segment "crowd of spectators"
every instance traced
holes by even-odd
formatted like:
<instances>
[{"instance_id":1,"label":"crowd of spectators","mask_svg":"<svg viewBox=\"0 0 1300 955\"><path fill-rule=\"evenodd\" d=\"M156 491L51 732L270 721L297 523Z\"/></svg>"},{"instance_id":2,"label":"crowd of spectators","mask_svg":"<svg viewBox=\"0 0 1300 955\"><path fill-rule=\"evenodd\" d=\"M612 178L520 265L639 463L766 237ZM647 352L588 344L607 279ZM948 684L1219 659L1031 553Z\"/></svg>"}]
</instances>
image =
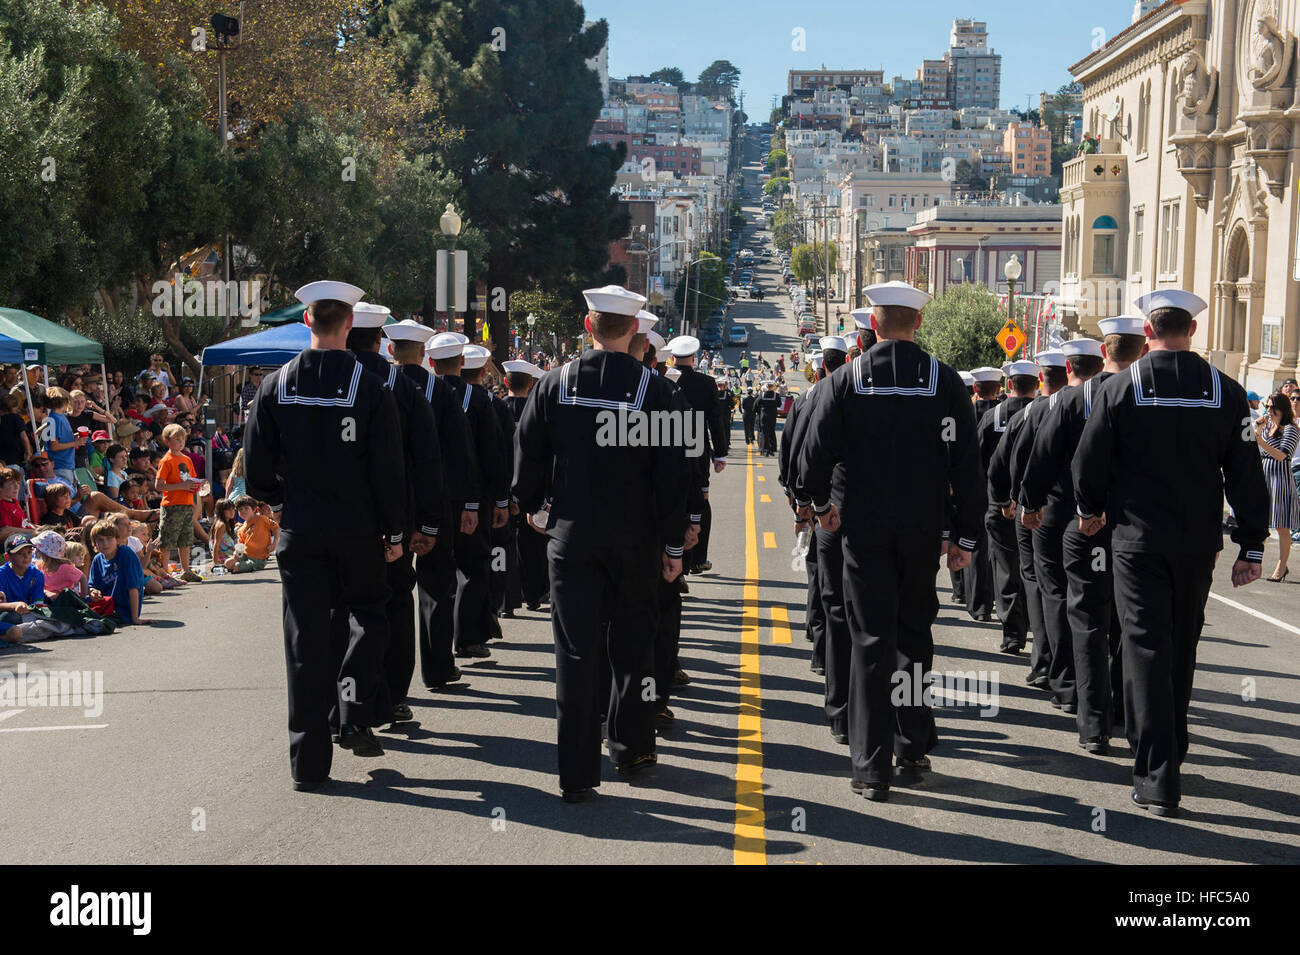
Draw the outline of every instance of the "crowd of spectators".
<instances>
[{"instance_id":1,"label":"crowd of spectators","mask_svg":"<svg viewBox=\"0 0 1300 955\"><path fill-rule=\"evenodd\" d=\"M233 435L218 427L212 439L211 475L202 422L204 401L191 378L177 375L162 354L153 354L147 367L130 378L118 369L104 377L93 365L37 367L0 367L0 547L5 561L0 567L0 646L75 633L103 634L123 625L150 623L143 613L146 597L205 579L191 563L214 574L247 572L264 568L279 534L269 507L243 494L242 453Z\"/></svg>"}]
</instances>

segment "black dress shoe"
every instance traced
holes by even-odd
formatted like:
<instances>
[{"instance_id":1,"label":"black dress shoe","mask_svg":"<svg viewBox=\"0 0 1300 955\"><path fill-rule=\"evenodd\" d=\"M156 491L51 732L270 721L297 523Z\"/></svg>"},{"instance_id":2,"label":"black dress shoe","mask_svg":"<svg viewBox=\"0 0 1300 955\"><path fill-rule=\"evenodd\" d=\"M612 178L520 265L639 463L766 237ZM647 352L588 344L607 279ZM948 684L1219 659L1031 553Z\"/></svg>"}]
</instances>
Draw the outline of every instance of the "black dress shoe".
<instances>
[{"instance_id":1,"label":"black dress shoe","mask_svg":"<svg viewBox=\"0 0 1300 955\"><path fill-rule=\"evenodd\" d=\"M711 570L713 565L708 560L697 563L692 570L692 572L697 574L706 572Z\"/></svg>"},{"instance_id":2,"label":"black dress shoe","mask_svg":"<svg viewBox=\"0 0 1300 955\"><path fill-rule=\"evenodd\" d=\"M824 666L815 662L810 665L810 671L818 675L825 675L825 670Z\"/></svg>"},{"instance_id":3,"label":"black dress shoe","mask_svg":"<svg viewBox=\"0 0 1300 955\"><path fill-rule=\"evenodd\" d=\"M1109 737L1100 736L1078 741L1080 746L1085 749L1088 753L1102 755L1109 755Z\"/></svg>"},{"instance_id":4,"label":"black dress shoe","mask_svg":"<svg viewBox=\"0 0 1300 955\"><path fill-rule=\"evenodd\" d=\"M692 682L690 677L683 669L679 667L674 674L672 682L674 686L683 686L688 685Z\"/></svg>"},{"instance_id":5,"label":"black dress shoe","mask_svg":"<svg viewBox=\"0 0 1300 955\"><path fill-rule=\"evenodd\" d=\"M1054 695L1049 700L1049 704L1055 709L1062 709L1062 705L1058 699Z\"/></svg>"},{"instance_id":6,"label":"black dress shoe","mask_svg":"<svg viewBox=\"0 0 1300 955\"><path fill-rule=\"evenodd\" d=\"M332 781L331 777L327 775L321 779L300 781L295 779L293 782L293 790L301 792L312 792L321 788Z\"/></svg>"},{"instance_id":7,"label":"black dress shoe","mask_svg":"<svg viewBox=\"0 0 1300 955\"><path fill-rule=\"evenodd\" d=\"M1077 704L1072 702L1062 704L1060 707L1063 713L1071 715L1077 714Z\"/></svg>"},{"instance_id":8,"label":"black dress shoe","mask_svg":"<svg viewBox=\"0 0 1300 955\"><path fill-rule=\"evenodd\" d=\"M832 727L831 733L833 741L842 745L847 745L849 741L847 733L833 729Z\"/></svg>"},{"instance_id":9,"label":"black dress shoe","mask_svg":"<svg viewBox=\"0 0 1300 955\"><path fill-rule=\"evenodd\" d=\"M394 705L390 723L394 724L405 722L409 722L413 720L413 712L407 703L399 703Z\"/></svg>"},{"instance_id":10,"label":"black dress shoe","mask_svg":"<svg viewBox=\"0 0 1300 955\"><path fill-rule=\"evenodd\" d=\"M1129 795L1133 804L1158 816L1165 817L1176 817L1179 813L1179 807L1177 802L1163 802L1143 798L1134 788Z\"/></svg>"},{"instance_id":11,"label":"black dress shoe","mask_svg":"<svg viewBox=\"0 0 1300 955\"><path fill-rule=\"evenodd\" d=\"M872 801L883 802L888 800L890 785L882 783L868 783L854 779L850 783L852 791Z\"/></svg>"},{"instance_id":12,"label":"black dress shoe","mask_svg":"<svg viewBox=\"0 0 1300 955\"><path fill-rule=\"evenodd\" d=\"M630 778L653 769L657 763L657 756L654 752L637 757L630 762L617 764L615 768L618 775Z\"/></svg>"},{"instance_id":13,"label":"black dress shoe","mask_svg":"<svg viewBox=\"0 0 1300 955\"><path fill-rule=\"evenodd\" d=\"M378 757L384 755L384 750L369 727L345 727L341 735L339 745L360 757Z\"/></svg>"},{"instance_id":14,"label":"black dress shoe","mask_svg":"<svg viewBox=\"0 0 1300 955\"><path fill-rule=\"evenodd\" d=\"M973 618L980 622L992 622L994 618L992 614L986 612L978 615Z\"/></svg>"},{"instance_id":15,"label":"black dress shoe","mask_svg":"<svg viewBox=\"0 0 1300 955\"><path fill-rule=\"evenodd\" d=\"M539 602L525 602L525 608L531 612L538 612L541 608L542 604Z\"/></svg>"},{"instance_id":16,"label":"black dress shoe","mask_svg":"<svg viewBox=\"0 0 1300 955\"><path fill-rule=\"evenodd\" d=\"M654 715L654 724L656 728L666 729L672 727L675 723L675 715L669 708L665 707Z\"/></svg>"},{"instance_id":17,"label":"black dress shoe","mask_svg":"<svg viewBox=\"0 0 1300 955\"><path fill-rule=\"evenodd\" d=\"M505 618L514 619L514 614L513 609L505 609L500 612L500 617Z\"/></svg>"},{"instance_id":18,"label":"black dress shoe","mask_svg":"<svg viewBox=\"0 0 1300 955\"><path fill-rule=\"evenodd\" d=\"M1013 655L1019 654L1024 648L1024 644L1004 644L999 648L1000 652Z\"/></svg>"},{"instance_id":19,"label":"black dress shoe","mask_svg":"<svg viewBox=\"0 0 1300 955\"><path fill-rule=\"evenodd\" d=\"M430 681L426 682L426 688L432 691L443 689L459 681L462 677L462 673L459 668L453 668L453 672L443 679Z\"/></svg>"},{"instance_id":20,"label":"black dress shoe","mask_svg":"<svg viewBox=\"0 0 1300 955\"><path fill-rule=\"evenodd\" d=\"M1025 682L1030 686L1039 689L1047 689L1050 684L1048 677L1031 672L1026 677Z\"/></svg>"},{"instance_id":21,"label":"black dress shoe","mask_svg":"<svg viewBox=\"0 0 1300 955\"><path fill-rule=\"evenodd\" d=\"M489 658L493 655L486 645L483 644L467 645L456 652L456 657L478 659Z\"/></svg>"},{"instance_id":22,"label":"black dress shoe","mask_svg":"<svg viewBox=\"0 0 1300 955\"><path fill-rule=\"evenodd\" d=\"M597 794L595 788L582 788L584 789L566 790L562 790L562 798L565 803L570 804L574 804L586 802L594 799Z\"/></svg>"},{"instance_id":23,"label":"black dress shoe","mask_svg":"<svg viewBox=\"0 0 1300 955\"><path fill-rule=\"evenodd\" d=\"M931 768L931 761L926 756L913 760L898 756L896 760L896 767L899 775L918 779L924 776Z\"/></svg>"}]
</instances>

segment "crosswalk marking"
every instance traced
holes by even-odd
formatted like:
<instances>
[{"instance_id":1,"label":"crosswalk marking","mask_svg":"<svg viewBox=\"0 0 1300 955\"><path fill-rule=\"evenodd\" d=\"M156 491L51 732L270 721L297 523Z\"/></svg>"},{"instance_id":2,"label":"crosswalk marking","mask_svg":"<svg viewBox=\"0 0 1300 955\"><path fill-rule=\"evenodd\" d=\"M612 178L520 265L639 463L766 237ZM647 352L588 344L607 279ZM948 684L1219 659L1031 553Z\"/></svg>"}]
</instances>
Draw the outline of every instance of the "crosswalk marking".
<instances>
[{"instance_id":1,"label":"crosswalk marking","mask_svg":"<svg viewBox=\"0 0 1300 955\"><path fill-rule=\"evenodd\" d=\"M771 497L767 494L762 494L760 497L760 503L771 503Z\"/></svg>"},{"instance_id":2,"label":"crosswalk marking","mask_svg":"<svg viewBox=\"0 0 1300 955\"><path fill-rule=\"evenodd\" d=\"M763 545L765 549L775 549L777 545L775 536L775 532L764 532Z\"/></svg>"}]
</instances>

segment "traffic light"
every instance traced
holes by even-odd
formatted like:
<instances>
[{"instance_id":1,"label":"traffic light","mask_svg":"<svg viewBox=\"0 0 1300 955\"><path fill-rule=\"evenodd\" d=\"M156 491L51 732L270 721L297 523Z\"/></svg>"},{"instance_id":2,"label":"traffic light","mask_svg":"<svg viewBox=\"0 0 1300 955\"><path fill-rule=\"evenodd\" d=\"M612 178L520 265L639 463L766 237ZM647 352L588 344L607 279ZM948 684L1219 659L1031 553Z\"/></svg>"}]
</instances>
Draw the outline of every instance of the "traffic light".
<instances>
[{"instance_id":1,"label":"traffic light","mask_svg":"<svg viewBox=\"0 0 1300 955\"><path fill-rule=\"evenodd\" d=\"M669 336L671 337L674 333L674 328L670 326L668 330L669 332Z\"/></svg>"}]
</instances>

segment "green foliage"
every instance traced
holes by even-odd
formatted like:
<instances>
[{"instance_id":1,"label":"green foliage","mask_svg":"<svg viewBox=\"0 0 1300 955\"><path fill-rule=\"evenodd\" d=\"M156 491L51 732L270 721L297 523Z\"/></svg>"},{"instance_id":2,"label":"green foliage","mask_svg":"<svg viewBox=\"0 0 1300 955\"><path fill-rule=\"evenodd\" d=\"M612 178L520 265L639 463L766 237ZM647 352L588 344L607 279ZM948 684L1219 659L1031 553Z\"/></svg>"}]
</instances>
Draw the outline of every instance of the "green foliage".
<instances>
[{"instance_id":1,"label":"green foliage","mask_svg":"<svg viewBox=\"0 0 1300 955\"><path fill-rule=\"evenodd\" d=\"M982 366L998 367L1007 359L995 337L1007 318L998 311L996 297L983 284L962 283L948 285L944 295L929 304L924 308L922 326L917 330L916 340L924 349L955 369L964 370Z\"/></svg>"},{"instance_id":2,"label":"green foliage","mask_svg":"<svg viewBox=\"0 0 1300 955\"><path fill-rule=\"evenodd\" d=\"M685 312L686 281L679 281L674 294L675 304L679 314L685 314L692 324L692 328L698 328L699 316L706 316L725 301L725 261L709 252L703 252L698 263L690 268L690 291L689 312Z\"/></svg>"},{"instance_id":3,"label":"green foliage","mask_svg":"<svg viewBox=\"0 0 1300 955\"><path fill-rule=\"evenodd\" d=\"M774 214L771 228L776 246L782 251L789 253L798 234L798 226L797 217L793 208L788 205L782 205Z\"/></svg>"},{"instance_id":4,"label":"green foliage","mask_svg":"<svg viewBox=\"0 0 1300 955\"><path fill-rule=\"evenodd\" d=\"M788 164L788 156L785 150L779 149L773 149L769 151L767 165L768 170L774 172L779 169L784 169Z\"/></svg>"},{"instance_id":5,"label":"green foliage","mask_svg":"<svg viewBox=\"0 0 1300 955\"><path fill-rule=\"evenodd\" d=\"M665 67L654 71L647 76L648 80L672 85L682 92L684 87L689 87L681 70L676 67Z\"/></svg>"},{"instance_id":6,"label":"green foliage","mask_svg":"<svg viewBox=\"0 0 1300 955\"><path fill-rule=\"evenodd\" d=\"M526 347L528 334L527 315L531 313L538 319L533 329L533 349L545 348L549 353L552 333L562 339L580 338L584 333L585 304L580 297L575 298L550 291L536 286L516 293L509 298L509 323L518 329L521 343Z\"/></svg>"},{"instance_id":7,"label":"green foliage","mask_svg":"<svg viewBox=\"0 0 1300 955\"><path fill-rule=\"evenodd\" d=\"M763 187L763 194L770 195L783 196L788 191L790 179L786 177L778 177L774 176L765 183Z\"/></svg>"},{"instance_id":8,"label":"green foliage","mask_svg":"<svg viewBox=\"0 0 1300 955\"><path fill-rule=\"evenodd\" d=\"M775 126L783 120L784 116L784 111L779 107L772 109L769 118L769 123Z\"/></svg>"},{"instance_id":9,"label":"green foliage","mask_svg":"<svg viewBox=\"0 0 1300 955\"><path fill-rule=\"evenodd\" d=\"M803 284L810 283L815 278L820 282L825 283L828 271L826 258L829 251L829 274L835 274L839 249L836 244L816 243L802 243L793 247L790 263L791 272L798 281Z\"/></svg>"},{"instance_id":10,"label":"green foliage","mask_svg":"<svg viewBox=\"0 0 1300 955\"><path fill-rule=\"evenodd\" d=\"M723 97L732 98L734 90L739 81L741 71L727 60L716 60L702 71L696 84L696 92L700 95L712 97Z\"/></svg>"}]
</instances>

